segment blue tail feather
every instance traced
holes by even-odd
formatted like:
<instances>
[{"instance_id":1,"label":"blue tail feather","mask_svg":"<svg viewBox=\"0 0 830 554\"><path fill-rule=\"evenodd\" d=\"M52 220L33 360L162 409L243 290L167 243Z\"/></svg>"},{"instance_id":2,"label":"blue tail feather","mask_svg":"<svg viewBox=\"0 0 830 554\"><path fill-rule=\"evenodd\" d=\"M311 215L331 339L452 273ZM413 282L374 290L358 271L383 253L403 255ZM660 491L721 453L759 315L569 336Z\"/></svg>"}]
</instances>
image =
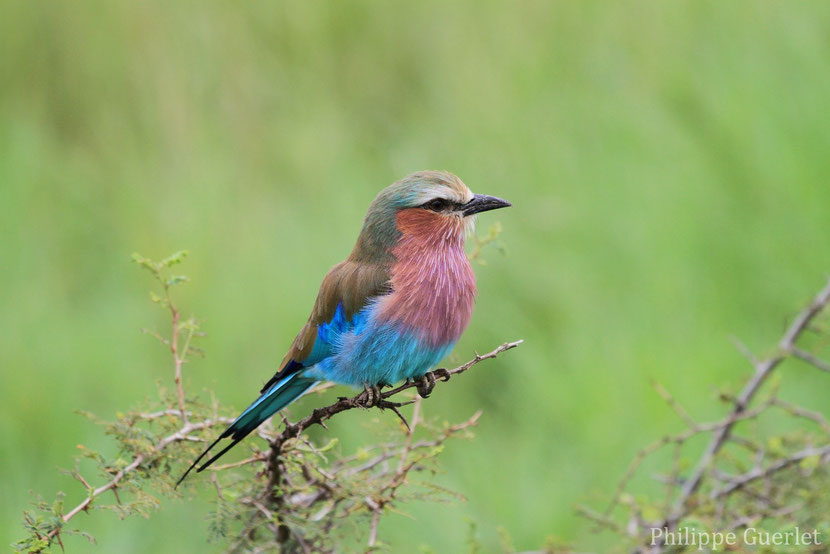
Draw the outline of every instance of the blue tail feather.
<instances>
[{"instance_id":1,"label":"blue tail feather","mask_svg":"<svg viewBox=\"0 0 830 554\"><path fill-rule=\"evenodd\" d=\"M222 437L231 437L235 440L241 440L276 412L284 408L298 398L318 381L302 376L296 373L284 378L269 388L230 425Z\"/></svg>"},{"instance_id":2,"label":"blue tail feather","mask_svg":"<svg viewBox=\"0 0 830 554\"><path fill-rule=\"evenodd\" d=\"M197 469L197 473L202 471L208 467L275 413L284 408L301 396L316 383L316 379L303 376L299 373L294 373L282 379L265 390L260 397L245 410L193 463L175 485L178 486L218 442L225 438L231 438L232 442L220 452L211 458Z\"/></svg>"}]
</instances>

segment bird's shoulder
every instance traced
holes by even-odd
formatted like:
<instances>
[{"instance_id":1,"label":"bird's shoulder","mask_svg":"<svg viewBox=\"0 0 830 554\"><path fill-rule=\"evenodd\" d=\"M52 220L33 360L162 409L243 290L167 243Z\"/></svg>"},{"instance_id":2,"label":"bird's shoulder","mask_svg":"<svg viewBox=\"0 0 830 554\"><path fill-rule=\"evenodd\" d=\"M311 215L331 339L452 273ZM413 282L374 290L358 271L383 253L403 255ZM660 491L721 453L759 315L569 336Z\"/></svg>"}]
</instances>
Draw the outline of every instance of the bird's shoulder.
<instances>
[{"instance_id":1,"label":"bird's shoulder","mask_svg":"<svg viewBox=\"0 0 830 554\"><path fill-rule=\"evenodd\" d=\"M391 292L390 278L391 263L369 263L349 259L334 266L324 278L313 308L308 320L296 337L280 365L276 375L263 387L264 391L274 382L292 372L314 364L329 356L331 352L331 345L327 340L326 333L320 333L321 326L325 329L330 325L349 325L360 311L374 298Z\"/></svg>"}]
</instances>

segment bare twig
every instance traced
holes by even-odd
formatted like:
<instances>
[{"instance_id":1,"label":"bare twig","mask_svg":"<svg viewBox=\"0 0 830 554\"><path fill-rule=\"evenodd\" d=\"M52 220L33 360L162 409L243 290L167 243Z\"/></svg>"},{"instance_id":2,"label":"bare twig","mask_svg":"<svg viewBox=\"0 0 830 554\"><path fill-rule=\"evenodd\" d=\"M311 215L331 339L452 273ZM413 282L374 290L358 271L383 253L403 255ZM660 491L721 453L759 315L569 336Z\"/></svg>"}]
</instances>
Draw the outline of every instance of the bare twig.
<instances>
[{"instance_id":1,"label":"bare twig","mask_svg":"<svg viewBox=\"0 0 830 554\"><path fill-rule=\"evenodd\" d=\"M693 428L697 426L696 422L689 414L677 401L665 387L655 380L652 380L652 385L656 391L678 416L691 427Z\"/></svg>"},{"instance_id":2,"label":"bare twig","mask_svg":"<svg viewBox=\"0 0 830 554\"><path fill-rule=\"evenodd\" d=\"M577 506L576 509L579 514L595 523L600 527L609 529L619 535L623 535L627 534L620 525L605 513L598 513L585 506Z\"/></svg>"},{"instance_id":3,"label":"bare twig","mask_svg":"<svg viewBox=\"0 0 830 554\"><path fill-rule=\"evenodd\" d=\"M791 403L776 398L771 399L771 404L795 416L812 421L819 425L827 434L830 434L830 422L819 412L806 409Z\"/></svg>"},{"instance_id":4,"label":"bare twig","mask_svg":"<svg viewBox=\"0 0 830 554\"><path fill-rule=\"evenodd\" d=\"M183 424L187 425L187 413L185 403L185 398L182 379L182 366L186 352L180 355L179 344L180 322L180 313L170 299L168 291L167 301L172 317L172 337L169 344L170 349L174 359L174 379L176 387L179 412L182 420Z\"/></svg>"},{"instance_id":5,"label":"bare twig","mask_svg":"<svg viewBox=\"0 0 830 554\"><path fill-rule=\"evenodd\" d=\"M814 457L818 457L822 459L830 455L830 446L826 446L822 448L806 448L792 455L777 461L765 468L757 466L752 470L744 475L738 477L734 477L729 480L729 484L719 489L712 491L709 498L716 499L726 496L737 490L742 488L756 480L768 477L779 471L783 470L807 458Z\"/></svg>"},{"instance_id":6,"label":"bare twig","mask_svg":"<svg viewBox=\"0 0 830 554\"><path fill-rule=\"evenodd\" d=\"M372 511L372 517L370 527L370 532L367 547L372 548L376 545L378 528L383 506L378 505L371 497L367 497L366 500L367 505Z\"/></svg>"},{"instance_id":7,"label":"bare twig","mask_svg":"<svg viewBox=\"0 0 830 554\"><path fill-rule=\"evenodd\" d=\"M802 349L794 347L792 350L792 354L796 357L812 365L816 368L826 372L830 372L830 363L827 362Z\"/></svg>"},{"instance_id":8,"label":"bare twig","mask_svg":"<svg viewBox=\"0 0 830 554\"><path fill-rule=\"evenodd\" d=\"M264 454L258 452L253 456L242 460L237 462L224 464L220 465L211 466L209 470L215 473L242 466L264 461L266 459Z\"/></svg>"},{"instance_id":9,"label":"bare twig","mask_svg":"<svg viewBox=\"0 0 830 554\"><path fill-rule=\"evenodd\" d=\"M412 447L413 436L420 419L421 404L422 398L416 398L414 408L411 425L407 425L408 429L405 441L400 453L398 465L394 475L390 483L380 492L383 493L386 488L391 489L389 496L380 498L371 503L366 502L372 508L373 514L370 529L370 534L367 546L371 548L376 545L377 531L380 519L386 504L392 500L397 489L404 482L408 466L407 459Z\"/></svg>"},{"instance_id":10,"label":"bare twig","mask_svg":"<svg viewBox=\"0 0 830 554\"><path fill-rule=\"evenodd\" d=\"M156 412L144 413L137 414L137 418L144 420L152 420L159 419L166 416L175 416L180 417L181 411L177 409L169 409L165 410L161 410Z\"/></svg>"}]
</instances>

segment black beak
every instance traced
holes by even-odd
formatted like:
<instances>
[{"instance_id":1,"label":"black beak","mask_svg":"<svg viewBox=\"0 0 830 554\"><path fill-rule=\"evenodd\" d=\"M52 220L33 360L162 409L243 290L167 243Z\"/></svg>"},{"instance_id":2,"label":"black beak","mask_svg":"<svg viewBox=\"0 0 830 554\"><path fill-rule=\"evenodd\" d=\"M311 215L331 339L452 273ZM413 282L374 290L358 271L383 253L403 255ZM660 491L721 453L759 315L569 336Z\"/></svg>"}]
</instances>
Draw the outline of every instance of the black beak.
<instances>
[{"instance_id":1,"label":"black beak","mask_svg":"<svg viewBox=\"0 0 830 554\"><path fill-rule=\"evenodd\" d=\"M462 206L462 212L465 217L486 211L512 206L510 202L496 197L485 195L476 194L472 200Z\"/></svg>"}]
</instances>

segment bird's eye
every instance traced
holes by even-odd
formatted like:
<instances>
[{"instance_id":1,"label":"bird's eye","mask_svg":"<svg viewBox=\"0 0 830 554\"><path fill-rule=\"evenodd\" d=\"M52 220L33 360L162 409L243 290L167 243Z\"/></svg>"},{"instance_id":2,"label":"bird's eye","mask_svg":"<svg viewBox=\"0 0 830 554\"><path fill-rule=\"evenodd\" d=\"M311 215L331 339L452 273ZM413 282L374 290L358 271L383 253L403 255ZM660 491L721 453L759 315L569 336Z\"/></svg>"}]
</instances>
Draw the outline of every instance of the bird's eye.
<instances>
[{"instance_id":1,"label":"bird's eye","mask_svg":"<svg viewBox=\"0 0 830 554\"><path fill-rule=\"evenodd\" d=\"M448 200L441 198L435 198L425 203L422 207L425 209L432 211L438 212L446 210L450 206L450 202Z\"/></svg>"}]
</instances>

